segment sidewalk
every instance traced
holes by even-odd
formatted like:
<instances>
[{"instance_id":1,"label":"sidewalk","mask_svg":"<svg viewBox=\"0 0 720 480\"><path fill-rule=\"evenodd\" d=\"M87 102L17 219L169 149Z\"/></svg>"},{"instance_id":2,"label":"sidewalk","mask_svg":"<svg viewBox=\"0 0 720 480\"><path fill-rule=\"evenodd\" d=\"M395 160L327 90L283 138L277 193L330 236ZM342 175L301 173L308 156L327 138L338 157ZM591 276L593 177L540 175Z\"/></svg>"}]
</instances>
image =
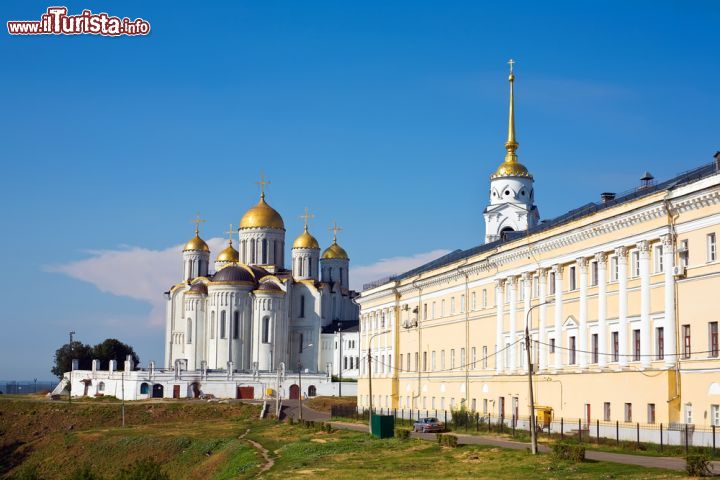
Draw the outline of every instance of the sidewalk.
<instances>
[{"instance_id":1,"label":"sidewalk","mask_svg":"<svg viewBox=\"0 0 720 480\"><path fill-rule=\"evenodd\" d=\"M650 468L656 468L679 471L685 471L685 459L678 457L655 457L597 451L586 449L586 458L590 460L619 463ZM458 438L458 443L464 445L486 445L509 449L522 450L530 449L528 444L499 438L454 433ZM352 423L333 421L329 423L335 428L356 431L368 432L368 424L358 423ZM330 420L330 414L316 411L303 406L303 416L305 420L326 421ZM287 401L283 408L283 413L295 419L299 418L299 409L296 401ZM436 441L435 434L412 433L410 437L430 441ZM720 473L720 461L712 461L711 467L714 474ZM545 445L539 444L539 451L543 453L550 453L550 448Z\"/></svg>"}]
</instances>

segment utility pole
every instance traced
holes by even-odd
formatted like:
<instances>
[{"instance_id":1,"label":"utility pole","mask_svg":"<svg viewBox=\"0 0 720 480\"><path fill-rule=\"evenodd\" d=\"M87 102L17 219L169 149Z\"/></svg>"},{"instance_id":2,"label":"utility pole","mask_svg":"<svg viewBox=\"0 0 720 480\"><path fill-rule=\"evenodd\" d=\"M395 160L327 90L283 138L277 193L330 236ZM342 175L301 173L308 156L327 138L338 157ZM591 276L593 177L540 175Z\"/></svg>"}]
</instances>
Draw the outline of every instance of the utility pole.
<instances>
[{"instance_id":1,"label":"utility pole","mask_svg":"<svg viewBox=\"0 0 720 480\"><path fill-rule=\"evenodd\" d=\"M372 360L371 345L372 341L376 336L388 333L390 333L390 330L386 330L381 332L376 333L368 339L368 375L369 403L369 430L372 435L373 396L372 391Z\"/></svg>"},{"instance_id":2,"label":"utility pole","mask_svg":"<svg viewBox=\"0 0 720 480\"><path fill-rule=\"evenodd\" d=\"M125 407L124 374L124 369L121 373L121 394L122 396L121 405L122 427L125 427Z\"/></svg>"},{"instance_id":3,"label":"utility pole","mask_svg":"<svg viewBox=\"0 0 720 480\"><path fill-rule=\"evenodd\" d=\"M72 386L72 382L73 360L72 356L73 346L72 347L73 340L73 335L77 332L73 331L69 331L69 336L70 342L69 340L70 361L71 361L69 374L68 403L71 404Z\"/></svg>"},{"instance_id":4,"label":"utility pole","mask_svg":"<svg viewBox=\"0 0 720 480\"><path fill-rule=\"evenodd\" d=\"M531 343L529 331L530 315L533 309L545 304L552 303L547 301L533 306L529 309L526 316L525 333L525 343L527 358L528 384L529 392L530 414L531 452L532 455L536 455L538 451L537 435L535 422L534 403L534 396L532 378L532 374L533 366L531 362L531 356L530 349Z\"/></svg>"},{"instance_id":5,"label":"utility pole","mask_svg":"<svg viewBox=\"0 0 720 480\"><path fill-rule=\"evenodd\" d=\"M338 396L341 397L342 395L342 380L343 360L342 351L343 347L342 340L342 322L338 322L339 346L339 365L338 369L339 375Z\"/></svg>"}]
</instances>

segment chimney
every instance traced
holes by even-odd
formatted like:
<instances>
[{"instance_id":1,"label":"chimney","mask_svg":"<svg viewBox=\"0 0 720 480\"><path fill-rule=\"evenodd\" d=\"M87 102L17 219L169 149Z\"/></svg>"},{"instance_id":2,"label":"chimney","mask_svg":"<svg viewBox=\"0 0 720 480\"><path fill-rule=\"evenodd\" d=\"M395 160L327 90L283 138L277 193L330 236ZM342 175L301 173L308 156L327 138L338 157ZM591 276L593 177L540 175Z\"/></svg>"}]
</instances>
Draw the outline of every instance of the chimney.
<instances>
[{"instance_id":1,"label":"chimney","mask_svg":"<svg viewBox=\"0 0 720 480\"><path fill-rule=\"evenodd\" d=\"M649 187L653 185L654 177L650 172L646 171L640 179L641 183L639 189L644 189Z\"/></svg>"},{"instance_id":2,"label":"chimney","mask_svg":"<svg viewBox=\"0 0 720 480\"><path fill-rule=\"evenodd\" d=\"M614 200L616 196L617 195L613 192L605 192L601 193L601 199L602 203L607 203Z\"/></svg>"}]
</instances>

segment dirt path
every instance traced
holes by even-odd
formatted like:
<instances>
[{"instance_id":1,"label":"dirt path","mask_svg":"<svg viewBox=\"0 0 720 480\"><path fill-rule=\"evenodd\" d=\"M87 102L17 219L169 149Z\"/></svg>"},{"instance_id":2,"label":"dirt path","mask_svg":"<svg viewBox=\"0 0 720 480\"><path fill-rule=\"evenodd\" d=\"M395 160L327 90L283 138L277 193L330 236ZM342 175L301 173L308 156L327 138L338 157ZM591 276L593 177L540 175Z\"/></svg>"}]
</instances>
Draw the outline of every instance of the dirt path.
<instances>
[{"instance_id":1,"label":"dirt path","mask_svg":"<svg viewBox=\"0 0 720 480\"><path fill-rule=\"evenodd\" d=\"M265 461L257 475L257 478L269 470L274 464L274 459L271 458L268 450L259 443L254 441L250 439L245 438L250 431L248 428L245 433L240 436L239 439L245 440L257 450L261 454Z\"/></svg>"}]
</instances>

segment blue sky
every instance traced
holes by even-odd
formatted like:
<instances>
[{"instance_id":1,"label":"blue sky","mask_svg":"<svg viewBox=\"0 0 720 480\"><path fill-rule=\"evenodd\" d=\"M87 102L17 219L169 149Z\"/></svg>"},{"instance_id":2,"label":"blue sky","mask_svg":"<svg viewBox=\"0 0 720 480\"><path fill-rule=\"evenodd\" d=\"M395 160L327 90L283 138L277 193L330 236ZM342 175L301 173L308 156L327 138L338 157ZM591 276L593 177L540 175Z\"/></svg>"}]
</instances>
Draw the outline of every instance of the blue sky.
<instances>
[{"instance_id":1,"label":"blue sky","mask_svg":"<svg viewBox=\"0 0 720 480\"><path fill-rule=\"evenodd\" d=\"M716 2L381 2L94 2L65 2L72 14L85 8L150 21L153 33L146 37L45 36L12 38L4 28L6 20L38 19L50 4L30 1L0 3L1 106L0 131L3 274L0 278L3 306L0 342L0 379L48 378L53 353L72 329L87 344L114 336L135 346L143 362L163 359L162 293L179 274L180 256L175 247L192 237L191 217L199 210L206 219L203 237L217 238L257 200L259 170L269 176L268 201L284 215L289 241L302 230L299 216L306 205L318 216L310 226L323 246L330 241L327 228L334 219L345 228L339 239L364 279L403 268L448 250L481 244L489 175L503 159L507 109L507 59L515 58L518 154L536 178L536 198L542 218L550 218L599 197L601 191L622 191L634 186L645 169L660 179L710 161L720 146L720 36L720 5Z\"/></svg>"}]
</instances>

